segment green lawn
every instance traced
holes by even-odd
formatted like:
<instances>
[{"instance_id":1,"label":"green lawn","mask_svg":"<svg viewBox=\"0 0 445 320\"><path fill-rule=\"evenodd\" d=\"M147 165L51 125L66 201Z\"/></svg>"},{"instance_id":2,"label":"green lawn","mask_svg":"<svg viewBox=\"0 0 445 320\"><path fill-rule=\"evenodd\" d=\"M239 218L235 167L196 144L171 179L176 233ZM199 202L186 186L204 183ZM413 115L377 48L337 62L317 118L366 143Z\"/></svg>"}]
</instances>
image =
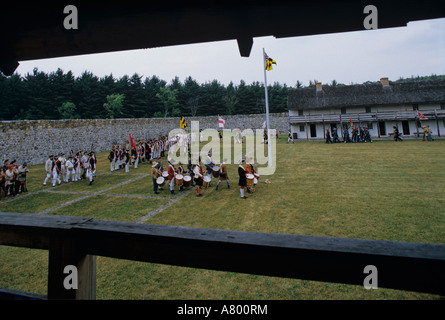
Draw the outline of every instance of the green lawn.
<instances>
[{"instance_id":1,"label":"green lawn","mask_svg":"<svg viewBox=\"0 0 445 320\"><path fill-rule=\"evenodd\" d=\"M215 179L211 188L203 189L203 197L198 198L193 191L150 218L145 223L260 232L385 240L445 244L445 140L436 140L432 143L415 140L406 140L401 143L390 141L376 141L372 143L327 145L323 142L300 141L288 145L284 136L277 143L277 170L273 176L261 177L254 194L247 194L248 199L240 199L236 164L229 165L231 189L223 182L217 191ZM369 291L360 286L356 286L270 277L177 267L97 257L97 299L435 299L439 296L379 288ZM154 198L149 164L145 163L125 174L122 170L108 175L109 165L106 153L100 153L98 175L92 187L85 181L58 186L51 192L41 192L7 202L0 202L0 211L35 213L57 206L69 200L79 200L54 210L47 214L86 216L101 219L135 221L169 201L171 197L167 189ZM2 246L0 250L0 287L46 294L47 251L23 249ZM43 165L31 167L29 192L52 188L41 186L44 176ZM270 184L263 183L266 178L270 179ZM31 259L34 263L22 263Z\"/></svg>"}]
</instances>

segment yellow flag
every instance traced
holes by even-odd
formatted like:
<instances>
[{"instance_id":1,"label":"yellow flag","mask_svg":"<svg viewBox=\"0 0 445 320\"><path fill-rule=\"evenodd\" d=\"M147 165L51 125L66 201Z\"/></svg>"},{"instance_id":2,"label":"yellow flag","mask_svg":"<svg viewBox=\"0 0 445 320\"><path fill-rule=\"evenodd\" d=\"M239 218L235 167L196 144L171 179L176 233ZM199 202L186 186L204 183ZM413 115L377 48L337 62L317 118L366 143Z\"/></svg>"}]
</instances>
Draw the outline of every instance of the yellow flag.
<instances>
[{"instance_id":1,"label":"yellow flag","mask_svg":"<svg viewBox=\"0 0 445 320\"><path fill-rule=\"evenodd\" d=\"M265 69L268 71L273 70L273 69L272 65L275 64L275 65L277 64L276 61L271 58L265 53L264 52L265 64Z\"/></svg>"},{"instance_id":2,"label":"yellow flag","mask_svg":"<svg viewBox=\"0 0 445 320\"><path fill-rule=\"evenodd\" d=\"M185 119L182 115L180 122L180 128L187 128L187 124Z\"/></svg>"}]
</instances>

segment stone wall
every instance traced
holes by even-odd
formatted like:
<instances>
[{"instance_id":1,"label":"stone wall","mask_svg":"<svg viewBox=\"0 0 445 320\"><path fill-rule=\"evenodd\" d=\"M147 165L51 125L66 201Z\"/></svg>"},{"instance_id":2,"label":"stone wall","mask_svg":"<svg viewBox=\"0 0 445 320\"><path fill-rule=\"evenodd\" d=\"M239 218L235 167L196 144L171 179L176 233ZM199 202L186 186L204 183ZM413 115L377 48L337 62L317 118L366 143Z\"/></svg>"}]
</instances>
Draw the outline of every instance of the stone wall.
<instances>
[{"instance_id":1,"label":"stone wall","mask_svg":"<svg viewBox=\"0 0 445 320\"><path fill-rule=\"evenodd\" d=\"M92 151L99 152L109 150L112 144L128 143L130 132L135 140L143 139L156 138L163 135L167 135L172 129L179 128L179 118L144 118L140 119L95 119L73 120L40 120L0 121L0 160L2 165L5 159L11 160L16 159L20 165L25 161L32 165L43 163L50 154L59 154L63 152L68 155L71 150L78 151ZM266 118L264 114L245 115L223 116L227 129L234 129L261 128ZM287 133L289 126L289 113L276 113L269 115L271 129L277 129L282 133ZM185 117L190 128L192 121L199 121L199 129L217 128L218 116L209 116L205 117Z\"/></svg>"}]
</instances>

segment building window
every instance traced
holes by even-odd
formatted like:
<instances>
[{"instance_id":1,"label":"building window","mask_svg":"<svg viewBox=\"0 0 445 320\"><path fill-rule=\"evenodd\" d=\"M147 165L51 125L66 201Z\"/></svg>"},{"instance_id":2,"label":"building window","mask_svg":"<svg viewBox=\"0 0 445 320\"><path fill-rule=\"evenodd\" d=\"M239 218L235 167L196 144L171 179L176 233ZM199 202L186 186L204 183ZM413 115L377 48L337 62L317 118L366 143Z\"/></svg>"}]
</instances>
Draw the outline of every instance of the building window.
<instances>
[{"instance_id":1,"label":"building window","mask_svg":"<svg viewBox=\"0 0 445 320\"><path fill-rule=\"evenodd\" d=\"M303 116L304 114L303 115L303 110L298 110L298 116Z\"/></svg>"},{"instance_id":2,"label":"building window","mask_svg":"<svg viewBox=\"0 0 445 320\"><path fill-rule=\"evenodd\" d=\"M441 102L443 103L440 103L440 108L441 110L445 110L445 102Z\"/></svg>"},{"instance_id":3,"label":"building window","mask_svg":"<svg viewBox=\"0 0 445 320\"><path fill-rule=\"evenodd\" d=\"M347 112L346 111L346 107L341 107L341 114L346 114Z\"/></svg>"},{"instance_id":4,"label":"building window","mask_svg":"<svg viewBox=\"0 0 445 320\"><path fill-rule=\"evenodd\" d=\"M417 104L413 104L413 110L415 111L419 110L419 105Z\"/></svg>"},{"instance_id":5,"label":"building window","mask_svg":"<svg viewBox=\"0 0 445 320\"><path fill-rule=\"evenodd\" d=\"M302 132L306 131L305 130L305 126L304 125L300 125L299 127L299 131Z\"/></svg>"},{"instance_id":6,"label":"building window","mask_svg":"<svg viewBox=\"0 0 445 320\"><path fill-rule=\"evenodd\" d=\"M367 124L367 128L370 130L374 129L373 128L373 123L372 122L368 122Z\"/></svg>"},{"instance_id":7,"label":"building window","mask_svg":"<svg viewBox=\"0 0 445 320\"><path fill-rule=\"evenodd\" d=\"M365 107L365 112L367 113L371 113L371 107Z\"/></svg>"}]
</instances>

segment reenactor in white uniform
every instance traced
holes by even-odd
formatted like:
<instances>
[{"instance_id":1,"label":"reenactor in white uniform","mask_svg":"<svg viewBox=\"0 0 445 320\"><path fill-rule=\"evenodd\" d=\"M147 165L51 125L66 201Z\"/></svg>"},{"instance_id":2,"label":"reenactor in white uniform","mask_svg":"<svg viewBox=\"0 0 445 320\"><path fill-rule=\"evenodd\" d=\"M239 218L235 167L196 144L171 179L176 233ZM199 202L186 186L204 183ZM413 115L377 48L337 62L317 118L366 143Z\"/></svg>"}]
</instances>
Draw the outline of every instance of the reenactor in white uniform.
<instances>
[{"instance_id":1,"label":"reenactor in white uniform","mask_svg":"<svg viewBox=\"0 0 445 320\"><path fill-rule=\"evenodd\" d=\"M59 159L61 166L61 170L60 174L62 179L60 180L66 181L66 174L67 174L65 165L66 163L66 159L64 153L61 153L60 157L59 155Z\"/></svg>"},{"instance_id":2,"label":"reenactor in white uniform","mask_svg":"<svg viewBox=\"0 0 445 320\"><path fill-rule=\"evenodd\" d=\"M45 165L46 177L43 183L43 185L46 185L47 181L52 177L53 161L53 155L51 155L50 154L49 159L46 160Z\"/></svg>"},{"instance_id":3,"label":"reenactor in white uniform","mask_svg":"<svg viewBox=\"0 0 445 320\"><path fill-rule=\"evenodd\" d=\"M52 164L52 186L55 187L56 183L56 182L60 185L61 183L61 179L60 181L59 175L61 171L61 163L57 156L56 156Z\"/></svg>"},{"instance_id":4,"label":"reenactor in white uniform","mask_svg":"<svg viewBox=\"0 0 445 320\"><path fill-rule=\"evenodd\" d=\"M69 156L69 158L66 162L65 164L66 170L65 180L64 181L68 183L69 181L70 176L72 173L73 180L74 182L74 170L73 157L71 156Z\"/></svg>"}]
</instances>

